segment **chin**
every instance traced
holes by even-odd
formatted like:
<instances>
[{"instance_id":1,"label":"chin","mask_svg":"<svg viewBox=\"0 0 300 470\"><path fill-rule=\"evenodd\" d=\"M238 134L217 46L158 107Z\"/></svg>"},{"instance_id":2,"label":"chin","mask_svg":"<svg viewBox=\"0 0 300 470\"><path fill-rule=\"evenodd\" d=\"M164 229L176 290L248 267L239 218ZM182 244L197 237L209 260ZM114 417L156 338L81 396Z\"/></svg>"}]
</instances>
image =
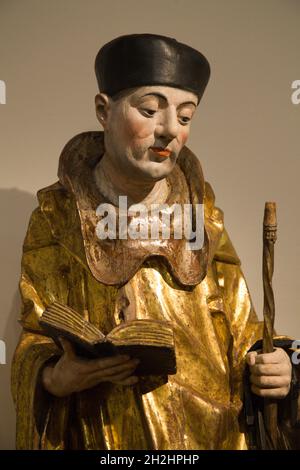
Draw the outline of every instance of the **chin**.
<instances>
[{"instance_id":1,"label":"chin","mask_svg":"<svg viewBox=\"0 0 300 470\"><path fill-rule=\"evenodd\" d=\"M163 162L148 162L140 167L140 171L142 172L144 176L154 180L160 180L168 176L172 171L174 167L175 163L176 162L167 161L167 160Z\"/></svg>"}]
</instances>

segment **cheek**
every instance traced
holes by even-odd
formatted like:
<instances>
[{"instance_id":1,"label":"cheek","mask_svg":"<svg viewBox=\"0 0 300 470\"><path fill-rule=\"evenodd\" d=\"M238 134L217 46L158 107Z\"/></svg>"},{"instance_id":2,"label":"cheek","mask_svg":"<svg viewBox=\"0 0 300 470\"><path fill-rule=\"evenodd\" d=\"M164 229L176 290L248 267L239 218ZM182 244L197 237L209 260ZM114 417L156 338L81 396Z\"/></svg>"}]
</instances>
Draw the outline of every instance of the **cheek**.
<instances>
[{"instance_id":1,"label":"cheek","mask_svg":"<svg viewBox=\"0 0 300 470\"><path fill-rule=\"evenodd\" d=\"M155 128L153 119L148 119L140 115L140 113L132 111L132 112L128 113L124 121L125 123L125 127L124 129L125 133L128 137L128 139L136 141L146 139L153 136L154 132L154 128Z\"/></svg>"},{"instance_id":2,"label":"cheek","mask_svg":"<svg viewBox=\"0 0 300 470\"><path fill-rule=\"evenodd\" d=\"M189 129L183 129L180 133L180 143L181 141L182 145L184 145L188 139L189 133Z\"/></svg>"}]
</instances>

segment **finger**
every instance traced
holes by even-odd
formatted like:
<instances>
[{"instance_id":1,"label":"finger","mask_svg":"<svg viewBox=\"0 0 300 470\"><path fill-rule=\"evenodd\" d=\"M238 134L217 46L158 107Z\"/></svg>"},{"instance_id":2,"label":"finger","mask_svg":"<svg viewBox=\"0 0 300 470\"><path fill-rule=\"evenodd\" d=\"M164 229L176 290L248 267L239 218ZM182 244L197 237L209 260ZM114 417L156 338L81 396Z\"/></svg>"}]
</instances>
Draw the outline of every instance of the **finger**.
<instances>
[{"instance_id":1,"label":"finger","mask_svg":"<svg viewBox=\"0 0 300 470\"><path fill-rule=\"evenodd\" d=\"M101 370L121 364L124 364L130 360L129 356L124 355L116 355L118 356L114 356L98 359L82 359L81 362L82 366L83 364L84 371L85 373L89 373L98 372Z\"/></svg>"},{"instance_id":2,"label":"finger","mask_svg":"<svg viewBox=\"0 0 300 470\"><path fill-rule=\"evenodd\" d=\"M289 389L285 387L284 388L276 389L261 389L255 385L253 384L251 387L252 392L261 397L267 398L278 399L282 399L286 397L289 391Z\"/></svg>"},{"instance_id":3,"label":"finger","mask_svg":"<svg viewBox=\"0 0 300 470\"><path fill-rule=\"evenodd\" d=\"M286 387L288 386L290 381L288 376L261 376L251 375L250 378L250 382L260 388L271 389Z\"/></svg>"},{"instance_id":4,"label":"finger","mask_svg":"<svg viewBox=\"0 0 300 470\"><path fill-rule=\"evenodd\" d=\"M289 373L290 368L288 364L256 364L250 367L251 374L260 376L262 375L273 376L277 376L288 375Z\"/></svg>"},{"instance_id":5,"label":"finger","mask_svg":"<svg viewBox=\"0 0 300 470\"><path fill-rule=\"evenodd\" d=\"M121 364L123 364L130 361L132 359L127 355L119 355L110 357L104 358L102 358L98 360L98 370L100 369L104 369L115 366Z\"/></svg>"},{"instance_id":6,"label":"finger","mask_svg":"<svg viewBox=\"0 0 300 470\"><path fill-rule=\"evenodd\" d=\"M130 370L134 370L137 366L139 362L138 360L133 359L123 364L112 367L110 367L106 369L102 369L101 371L103 376L108 377Z\"/></svg>"},{"instance_id":7,"label":"finger","mask_svg":"<svg viewBox=\"0 0 300 470\"><path fill-rule=\"evenodd\" d=\"M61 344L64 351L64 354L70 358L75 358L76 356L72 343L68 340L62 337L59 337L59 340Z\"/></svg>"},{"instance_id":8,"label":"finger","mask_svg":"<svg viewBox=\"0 0 300 470\"><path fill-rule=\"evenodd\" d=\"M119 385L133 385L139 382L139 378L136 376L131 376L121 381L115 381L112 383Z\"/></svg>"},{"instance_id":9,"label":"finger","mask_svg":"<svg viewBox=\"0 0 300 470\"><path fill-rule=\"evenodd\" d=\"M274 351L269 353L258 354L255 359L255 363L258 364L277 364L282 362L282 357L283 359L282 353L277 350Z\"/></svg>"},{"instance_id":10,"label":"finger","mask_svg":"<svg viewBox=\"0 0 300 470\"><path fill-rule=\"evenodd\" d=\"M85 378L85 382L89 384L89 387L93 386L101 382L116 380L122 380L132 375L136 367L136 365L129 368L127 368L110 375L106 374L105 375L103 370L95 372L92 374Z\"/></svg>"},{"instance_id":11,"label":"finger","mask_svg":"<svg viewBox=\"0 0 300 470\"><path fill-rule=\"evenodd\" d=\"M102 369L94 371L93 372L93 373L89 375L92 377L96 377L103 378L104 380L108 379L113 376L117 375L124 372L125 373L132 373L135 369L137 366L137 362L133 360L120 365L112 367L110 367L106 369Z\"/></svg>"},{"instance_id":12,"label":"finger","mask_svg":"<svg viewBox=\"0 0 300 470\"><path fill-rule=\"evenodd\" d=\"M129 370L112 376L107 377L105 380L106 381L108 381L114 383L127 379L132 376L133 372L134 371Z\"/></svg>"},{"instance_id":13,"label":"finger","mask_svg":"<svg viewBox=\"0 0 300 470\"><path fill-rule=\"evenodd\" d=\"M252 351L248 353L246 357L246 361L249 366L251 366L255 364L255 359L257 355L257 352L256 351Z\"/></svg>"}]
</instances>

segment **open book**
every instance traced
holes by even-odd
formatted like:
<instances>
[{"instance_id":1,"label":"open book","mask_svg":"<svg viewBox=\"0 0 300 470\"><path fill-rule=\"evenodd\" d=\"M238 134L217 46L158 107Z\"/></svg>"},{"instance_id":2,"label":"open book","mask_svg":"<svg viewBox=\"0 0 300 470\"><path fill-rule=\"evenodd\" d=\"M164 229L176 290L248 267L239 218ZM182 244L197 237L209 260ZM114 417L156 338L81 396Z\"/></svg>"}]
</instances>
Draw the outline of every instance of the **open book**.
<instances>
[{"instance_id":1,"label":"open book","mask_svg":"<svg viewBox=\"0 0 300 470\"><path fill-rule=\"evenodd\" d=\"M78 355L89 358L103 357L118 354L127 354L132 358L138 358L140 362L133 374L139 375L170 375L176 373L176 363L173 331L169 322L145 319L141 319L125 322L113 329L108 335L104 335L101 331L85 319L77 312L68 306L55 301L46 308L40 319L40 324L49 336L51 336L60 347L59 337L64 337L72 342Z\"/></svg>"}]
</instances>

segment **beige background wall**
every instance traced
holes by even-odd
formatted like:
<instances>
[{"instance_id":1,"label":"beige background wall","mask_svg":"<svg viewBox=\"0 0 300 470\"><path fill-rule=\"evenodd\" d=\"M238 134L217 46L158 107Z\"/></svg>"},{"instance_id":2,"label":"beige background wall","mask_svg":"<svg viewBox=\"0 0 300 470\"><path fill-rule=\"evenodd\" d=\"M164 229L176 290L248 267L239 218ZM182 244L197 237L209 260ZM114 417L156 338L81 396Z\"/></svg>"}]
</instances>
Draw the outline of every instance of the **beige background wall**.
<instances>
[{"instance_id":1,"label":"beige background wall","mask_svg":"<svg viewBox=\"0 0 300 470\"><path fill-rule=\"evenodd\" d=\"M0 365L0 448L14 448L14 413L9 388L10 363L19 332L16 321L20 304L17 288L22 243L30 213L36 205L35 192L55 181L59 154L66 141L78 132L98 129L93 102L97 90L93 69L94 58L100 46L118 35L139 32L151 32L172 36L200 50L209 58L212 68L212 78L193 125L190 147L200 157L206 177L214 187L218 203L225 212L226 225L242 261L256 307L260 315L262 310L261 255L261 224L264 201L273 199L278 203L279 237L276 247L275 286L277 314L277 329L300 339L299 256L300 224L299 220L300 124L300 107L291 103L291 83L300 78L300 0L24 0L0 0L0 79L7 83L7 103L0 106L0 207L1 213L0 232L1 290L0 339L5 340L7 348L7 365Z\"/></svg>"}]
</instances>

